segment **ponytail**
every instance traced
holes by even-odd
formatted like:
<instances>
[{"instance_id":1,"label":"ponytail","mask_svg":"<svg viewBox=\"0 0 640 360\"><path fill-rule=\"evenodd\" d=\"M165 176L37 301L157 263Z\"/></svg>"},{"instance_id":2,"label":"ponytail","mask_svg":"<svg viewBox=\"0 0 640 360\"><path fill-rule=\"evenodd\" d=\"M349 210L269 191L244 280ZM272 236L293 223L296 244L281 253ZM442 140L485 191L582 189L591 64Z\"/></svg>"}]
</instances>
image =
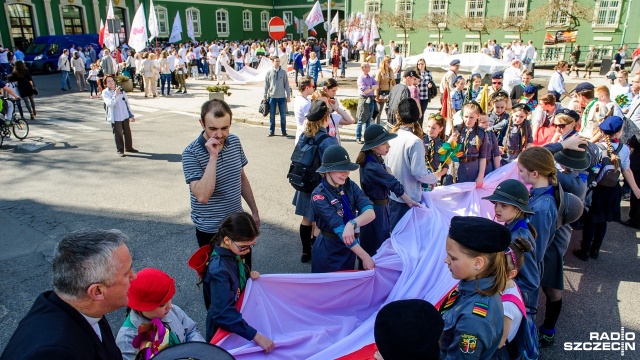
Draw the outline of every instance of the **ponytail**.
<instances>
[{"instance_id":1,"label":"ponytail","mask_svg":"<svg viewBox=\"0 0 640 360\"><path fill-rule=\"evenodd\" d=\"M525 239L521 237L517 237L509 246L509 248L506 253L507 272L514 270L520 271L524 264L525 258L524 253L531 251L532 247L530 243ZM515 264L513 259L515 258Z\"/></svg>"},{"instance_id":2,"label":"ponytail","mask_svg":"<svg viewBox=\"0 0 640 360\"><path fill-rule=\"evenodd\" d=\"M501 293L505 289L508 278L507 264L505 254L504 252L490 253L481 253L470 249L462 245L461 246L461 251L472 258L479 257L484 257L486 265L480 274L478 274L477 279L493 276L494 278L494 283L487 289L481 289L476 287L475 291L484 296L492 296Z\"/></svg>"},{"instance_id":3,"label":"ponytail","mask_svg":"<svg viewBox=\"0 0 640 360\"><path fill-rule=\"evenodd\" d=\"M611 140L611 136L606 134L605 133L604 137L607 147L608 153L612 163L615 167L616 170L619 170L620 166L619 156L615 154L612 148ZM622 144L618 143L618 146L622 146Z\"/></svg>"}]
</instances>

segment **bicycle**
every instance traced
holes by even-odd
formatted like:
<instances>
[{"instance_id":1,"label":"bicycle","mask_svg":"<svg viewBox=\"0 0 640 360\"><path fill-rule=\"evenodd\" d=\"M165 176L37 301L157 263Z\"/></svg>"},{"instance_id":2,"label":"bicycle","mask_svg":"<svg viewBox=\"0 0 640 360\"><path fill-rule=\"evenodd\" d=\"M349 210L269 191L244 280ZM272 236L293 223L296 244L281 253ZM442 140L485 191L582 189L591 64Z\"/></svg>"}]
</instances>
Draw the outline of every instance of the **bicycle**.
<instances>
[{"instance_id":1,"label":"bicycle","mask_svg":"<svg viewBox=\"0 0 640 360\"><path fill-rule=\"evenodd\" d=\"M29 132L29 126L26 120L18 117L16 110L16 103L20 99L13 99L3 98L2 101L9 101L13 103L13 110L10 119L8 123L6 121L6 116L0 116L0 148L1 148L5 138L9 138L12 132L15 137L21 140L25 139Z\"/></svg>"}]
</instances>

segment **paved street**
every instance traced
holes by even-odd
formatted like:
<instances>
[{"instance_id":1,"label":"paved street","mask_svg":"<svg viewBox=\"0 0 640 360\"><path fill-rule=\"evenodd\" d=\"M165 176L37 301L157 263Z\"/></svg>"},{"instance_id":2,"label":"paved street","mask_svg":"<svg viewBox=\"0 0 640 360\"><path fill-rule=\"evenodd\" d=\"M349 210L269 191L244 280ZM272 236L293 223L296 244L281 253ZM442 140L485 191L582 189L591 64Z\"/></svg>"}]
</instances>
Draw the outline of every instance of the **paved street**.
<instances>
[{"instance_id":1,"label":"paved street","mask_svg":"<svg viewBox=\"0 0 640 360\"><path fill-rule=\"evenodd\" d=\"M26 141L8 140L0 152L0 352L37 295L50 287L50 260L54 245L68 232L83 228L118 228L128 234L135 268L158 267L177 279L177 291L174 299L199 325L200 330L204 332L205 311L195 272L186 266L187 260L196 248L195 231L189 217L189 192L182 173L181 152L200 132L197 113L206 96L202 91L190 91L189 96L145 100L139 92L131 94L132 110L138 119L132 126L134 145L141 153L117 158L110 125L105 122L101 100L90 100L87 93L59 92L59 74L48 76L35 76L41 95L36 98L38 120L30 121L31 131ZM614 332L624 326L626 331L640 332L640 268L638 261L640 233L616 223L611 223L599 260L584 263L568 254L566 258L566 288L556 345L543 353L545 359L619 359L621 353L613 351L571 352L563 350L563 343L589 341L589 332ZM291 201L294 192L285 179L294 140L281 137L267 138L267 128L249 123L234 123L230 131L240 137L249 162L246 171L251 182L262 220L261 235L253 257L254 269L263 273L310 272L310 264L301 264L298 231L299 218L294 215ZM256 90L247 90L251 85L235 86L235 93L228 100L240 118L250 120L257 117ZM117 331L124 318L124 310L109 315L112 328ZM351 138L342 142L354 160L359 147ZM624 358L640 359L640 349L626 352ZM581 232L575 232L570 249L576 246ZM627 218L628 202L623 202L623 219ZM202 89L207 83L202 81L192 88ZM247 97L255 103L250 114Z\"/></svg>"}]
</instances>

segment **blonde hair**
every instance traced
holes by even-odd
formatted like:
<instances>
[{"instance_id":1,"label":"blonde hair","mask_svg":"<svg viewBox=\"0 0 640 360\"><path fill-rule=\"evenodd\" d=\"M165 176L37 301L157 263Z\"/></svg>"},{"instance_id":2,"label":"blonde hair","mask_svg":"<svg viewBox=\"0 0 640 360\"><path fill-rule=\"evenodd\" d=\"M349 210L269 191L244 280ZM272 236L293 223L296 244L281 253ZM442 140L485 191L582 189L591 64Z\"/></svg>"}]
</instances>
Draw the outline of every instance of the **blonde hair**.
<instances>
[{"instance_id":1,"label":"blonde hair","mask_svg":"<svg viewBox=\"0 0 640 360\"><path fill-rule=\"evenodd\" d=\"M381 63L380 67L378 71L381 76L393 77L391 75L391 70L389 66L386 62L390 60L390 57L388 56L384 56L381 62Z\"/></svg>"},{"instance_id":2,"label":"blonde hair","mask_svg":"<svg viewBox=\"0 0 640 360\"><path fill-rule=\"evenodd\" d=\"M615 154L612 147L611 140L611 135L604 134L603 136L606 144L608 153L612 163L617 171L618 170L620 169L620 163L618 155ZM623 146L622 144L618 143L618 146Z\"/></svg>"},{"instance_id":3,"label":"blonde hair","mask_svg":"<svg viewBox=\"0 0 640 360\"><path fill-rule=\"evenodd\" d=\"M508 266L505 254L503 251L495 253L481 253L471 249L459 243L461 252L472 258L479 257L483 257L487 264L477 277L478 279L493 276L494 278L494 282L492 286L485 290L476 288L476 292L484 296L492 296L504 291L508 278L507 266Z\"/></svg>"},{"instance_id":4,"label":"blonde hair","mask_svg":"<svg viewBox=\"0 0 640 360\"><path fill-rule=\"evenodd\" d=\"M563 114L559 114L555 115L555 120L557 120L563 124L572 124L575 122L573 118L567 115Z\"/></svg>"},{"instance_id":5,"label":"blonde hair","mask_svg":"<svg viewBox=\"0 0 640 360\"><path fill-rule=\"evenodd\" d=\"M312 121L304 120L304 129L303 133L309 138L313 138L317 133L322 126L322 120L316 121ZM326 91L322 89L316 89L312 95L311 100L312 102L322 97L328 98L328 95ZM325 114L325 118L330 113Z\"/></svg>"},{"instance_id":6,"label":"blonde hair","mask_svg":"<svg viewBox=\"0 0 640 360\"><path fill-rule=\"evenodd\" d=\"M540 176L547 178L552 185L557 185L557 170L555 166L555 161L552 153L544 147L532 147L523 151L518 157L518 163L520 164L530 172L537 171Z\"/></svg>"}]
</instances>

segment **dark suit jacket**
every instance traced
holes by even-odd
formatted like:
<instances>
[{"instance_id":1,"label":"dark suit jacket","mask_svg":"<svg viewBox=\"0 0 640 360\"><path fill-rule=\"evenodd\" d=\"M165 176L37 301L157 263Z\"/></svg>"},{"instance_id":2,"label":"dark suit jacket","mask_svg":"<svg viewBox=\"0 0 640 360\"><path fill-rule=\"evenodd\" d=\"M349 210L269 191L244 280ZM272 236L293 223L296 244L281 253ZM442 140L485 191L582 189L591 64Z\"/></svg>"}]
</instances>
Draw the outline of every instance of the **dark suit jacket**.
<instances>
[{"instance_id":1,"label":"dark suit jacket","mask_svg":"<svg viewBox=\"0 0 640 360\"><path fill-rule=\"evenodd\" d=\"M29 312L21 321L8 343L0 360L34 360L38 359L59 360L88 360L92 359L121 360L122 356L106 318L102 317L99 323L103 341L98 336L89 323L78 311L63 301L52 291L46 291L37 298Z\"/></svg>"}]
</instances>

